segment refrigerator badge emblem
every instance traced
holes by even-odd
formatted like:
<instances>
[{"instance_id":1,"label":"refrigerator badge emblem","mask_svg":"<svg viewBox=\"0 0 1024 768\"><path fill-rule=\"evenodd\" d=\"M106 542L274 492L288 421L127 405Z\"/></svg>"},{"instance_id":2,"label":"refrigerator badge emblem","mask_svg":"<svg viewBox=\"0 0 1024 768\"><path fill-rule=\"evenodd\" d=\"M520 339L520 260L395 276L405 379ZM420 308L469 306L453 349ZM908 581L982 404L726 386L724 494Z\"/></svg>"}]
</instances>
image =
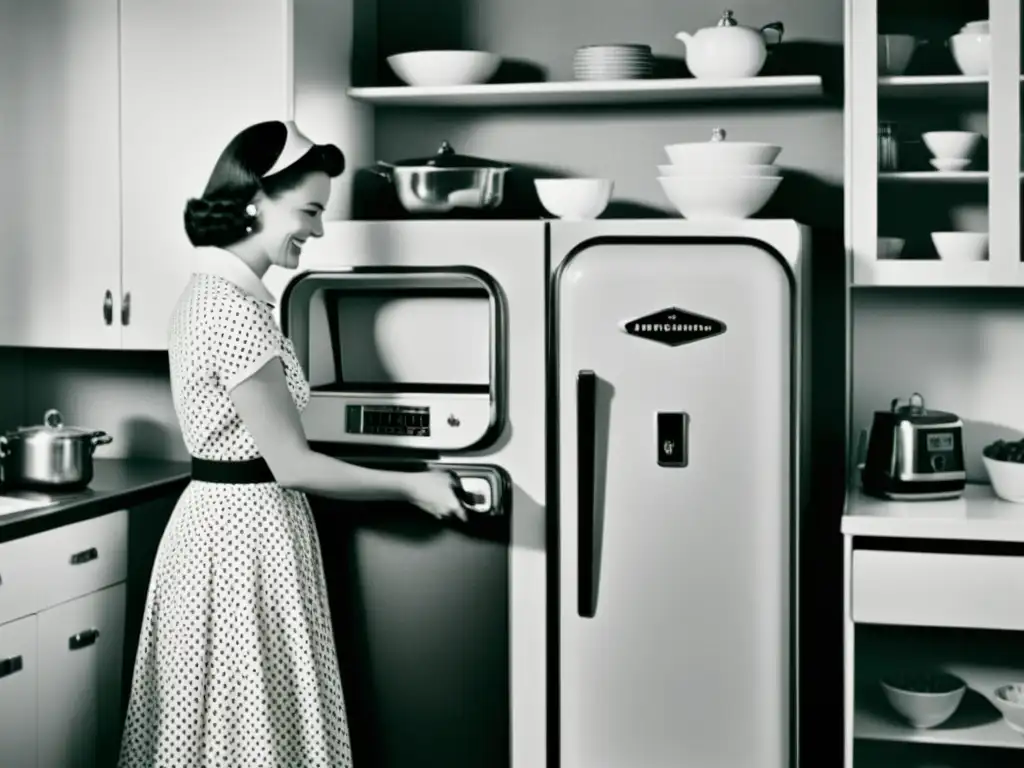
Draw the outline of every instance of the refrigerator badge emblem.
<instances>
[{"instance_id":1,"label":"refrigerator badge emblem","mask_svg":"<svg viewBox=\"0 0 1024 768\"><path fill-rule=\"evenodd\" d=\"M627 321L623 326L623 330L628 334L675 347L720 335L726 331L726 325L717 319L685 311L677 307L670 307L646 316Z\"/></svg>"}]
</instances>

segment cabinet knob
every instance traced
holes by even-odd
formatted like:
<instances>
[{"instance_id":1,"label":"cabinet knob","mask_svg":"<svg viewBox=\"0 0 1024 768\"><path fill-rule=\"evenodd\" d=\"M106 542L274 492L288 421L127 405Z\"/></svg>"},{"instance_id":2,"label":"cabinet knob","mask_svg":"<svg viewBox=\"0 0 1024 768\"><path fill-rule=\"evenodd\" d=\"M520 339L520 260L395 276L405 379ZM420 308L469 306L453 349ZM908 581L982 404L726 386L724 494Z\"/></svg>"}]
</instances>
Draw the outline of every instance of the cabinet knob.
<instances>
[{"instance_id":1,"label":"cabinet knob","mask_svg":"<svg viewBox=\"0 0 1024 768\"><path fill-rule=\"evenodd\" d=\"M121 322L123 326L127 326L129 324L130 316L130 308L131 296L130 292L126 292L123 297L121 311Z\"/></svg>"},{"instance_id":2,"label":"cabinet knob","mask_svg":"<svg viewBox=\"0 0 1024 768\"><path fill-rule=\"evenodd\" d=\"M0 660L0 678L2 678L20 671L23 667L22 657L20 655Z\"/></svg>"},{"instance_id":3,"label":"cabinet knob","mask_svg":"<svg viewBox=\"0 0 1024 768\"><path fill-rule=\"evenodd\" d=\"M111 325L113 317L113 299L112 292L108 289L105 293L103 308L103 312L104 320L106 325Z\"/></svg>"},{"instance_id":4,"label":"cabinet knob","mask_svg":"<svg viewBox=\"0 0 1024 768\"><path fill-rule=\"evenodd\" d=\"M91 628L74 635L69 638L69 650L76 650L89 646L93 645L96 641L100 634L97 629Z\"/></svg>"}]
</instances>

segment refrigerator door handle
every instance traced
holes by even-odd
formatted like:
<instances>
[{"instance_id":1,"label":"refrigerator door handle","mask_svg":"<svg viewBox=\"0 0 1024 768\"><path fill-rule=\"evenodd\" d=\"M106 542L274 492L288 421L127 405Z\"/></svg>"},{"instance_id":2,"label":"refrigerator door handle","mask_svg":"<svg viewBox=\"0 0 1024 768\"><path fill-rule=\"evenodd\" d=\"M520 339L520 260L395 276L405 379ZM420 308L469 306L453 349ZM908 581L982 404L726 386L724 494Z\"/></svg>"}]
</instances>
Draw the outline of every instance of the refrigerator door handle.
<instances>
[{"instance_id":1,"label":"refrigerator door handle","mask_svg":"<svg viewBox=\"0 0 1024 768\"><path fill-rule=\"evenodd\" d=\"M594 546L595 535L596 413L596 374L590 370L580 370L577 379L577 455L578 477L577 504L578 524L578 616L592 619L596 613L595 555Z\"/></svg>"}]
</instances>

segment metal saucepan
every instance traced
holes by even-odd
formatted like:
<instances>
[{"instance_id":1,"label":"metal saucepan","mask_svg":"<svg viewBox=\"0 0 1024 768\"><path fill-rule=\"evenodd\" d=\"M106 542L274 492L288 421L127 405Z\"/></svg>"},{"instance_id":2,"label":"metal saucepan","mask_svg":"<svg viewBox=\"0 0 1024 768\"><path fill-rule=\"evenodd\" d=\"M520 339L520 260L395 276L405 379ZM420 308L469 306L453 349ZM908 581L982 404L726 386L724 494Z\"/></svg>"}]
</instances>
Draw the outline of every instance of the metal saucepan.
<instances>
[{"instance_id":1,"label":"metal saucepan","mask_svg":"<svg viewBox=\"0 0 1024 768\"><path fill-rule=\"evenodd\" d=\"M16 487L74 488L87 486L93 477L93 454L96 447L111 443L113 438L103 431L66 426L59 411L52 409L46 412L43 425L19 428L0 436L0 465L4 485Z\"/></svg>"},{"instance_id":2,"label":"metal saucepan","mask_svg":"<svg viewBox=\"0 0 1024 768\"><path fill-rule=\"evenodd\" d=\"M410 213L446 213L454 208L487 209L495 208L502 202L505 176L511 166L496 161L460 155L445 140L435 156L388 163L380 161L371 170L389 181L394 188L403 207Z\"/></svg>"}]
</instances>

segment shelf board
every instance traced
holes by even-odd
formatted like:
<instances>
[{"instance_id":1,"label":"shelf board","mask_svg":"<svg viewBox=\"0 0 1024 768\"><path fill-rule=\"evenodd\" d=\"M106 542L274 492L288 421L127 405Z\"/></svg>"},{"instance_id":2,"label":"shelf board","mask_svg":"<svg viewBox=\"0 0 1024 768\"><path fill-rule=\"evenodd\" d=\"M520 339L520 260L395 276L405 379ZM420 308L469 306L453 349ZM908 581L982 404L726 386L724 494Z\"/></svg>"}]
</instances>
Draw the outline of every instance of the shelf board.
<instances>
[{"instance_id":1,"label":"shelf board","mask_svg":"<svg viewBox=\"0 0 1024 768\"><path fill-rule=\"evenodd\" d=\"M938 97L959 98L987 98L989 77L985 76L942 75L938 76L886 76L878 78L878 92L880 97L905 98L934 98Z\"/></svg>"},{"instance_id":2,"label":"shelf board","mask_svg":"<svg viewBox=\"0 0 1024 768\"><path fill-rule=\"evenodd\" d=\"M878 537L987 541L1024 542L1024 504L1015 504L998 499L988 484L968 484L964 496L959 499L938 501L889 501L868 496L858 487L850 490L841 524L842 534ZM1024 736L1020 740L1024 747Z\"/></svg>"},{"instance_id":3,"label":"shelf board","mask_svg":"<svg viewBox=\"0 0 1024 768\"><path fill-rule=\"evenodd\" d=\"M407 86L350 88L347 93L353 99L383 106L442 107L612 105L632 103L767 100L777 100L820 97L823 93L821 76L813 75L762 77L714 81L690 78L518 83L436 87L417 87Z\"/></svg>"},{"instance_id":4,"label":"shelf board","mask_svg":"<svg viewBox=\"0 0 1024 768\"><path fill-rule=\"evenodd\" d=\"M986 171L942 171L934 170L932 171L890 172L880 172L877 179L881 182L915 181L949 183L974 183L986 181L990 174Z\"/></svg>"},{"instance_id":5,"label":"shelf board","mask_svg":"<svg viewBox=\"0 0 1024 768\"><path fill-rule=\"evenodd\" d=\"M872 690L873 707L858 706L854 714L854 737L858 739L884 741L1018 749L1024 749L1024 736L1010 728L991 702L996 688L1004 684L1024 680L1024 669L951 662L940 664L941 668L961 678L967 683L969 690L957 712L945 723L933 729L916 729L906 724L887 705L880 690ZM988 704L968 699L973 691L987 699Z\"/></svg>"},{"instance_id":6,"label":"shelf board","mask_svg":"<svg viewBox=\"0 0 1024 768\"><path fill-rule=\"evenodd\" d=\"M1024 287L1024 276L1019 269L1008 277L1003 273L997 272L989 261L962 263L944 261L937 259L889 259L871 263L860 261L854 264L853 287L966 287L977 286L1000 287Z\"/></svg>"}]
</instances>

